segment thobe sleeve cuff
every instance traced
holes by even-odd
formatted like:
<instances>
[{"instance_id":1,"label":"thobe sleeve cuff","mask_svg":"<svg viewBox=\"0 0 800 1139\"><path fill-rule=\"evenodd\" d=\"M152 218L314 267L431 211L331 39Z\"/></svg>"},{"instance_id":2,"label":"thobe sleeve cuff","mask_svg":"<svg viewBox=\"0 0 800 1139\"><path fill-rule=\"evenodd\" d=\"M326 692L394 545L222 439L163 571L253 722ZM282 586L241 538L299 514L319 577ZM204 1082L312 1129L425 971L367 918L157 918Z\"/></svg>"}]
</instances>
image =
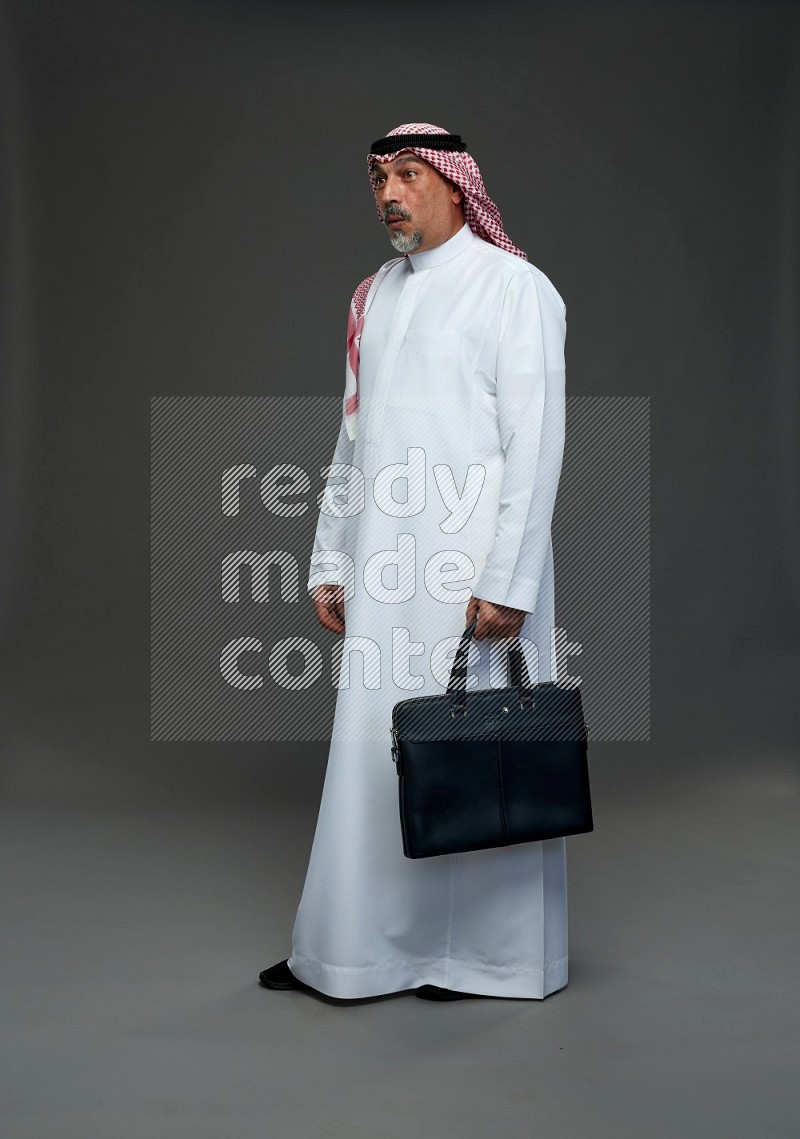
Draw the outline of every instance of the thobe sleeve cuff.
<instances>
[{"instance_id":1,"label":"thobe sleeve cuff","mask_svg":"<svg viewBox=\"0 0 800 1139\"><path fill-rule=\"evenodd\" d=\"M313 594L314 589L321 585L343 585L344 583L341 579L341 575L331 572L319 570L312 570L309 576L306 588L309 594Z\"/></svg>"},{"instance_id":2,"label":"thobe sleeve cuff","mask_svg":"<svg viewBox=\"0 0 800 1139\"><path fill-rule=\"evenodd\" d=\"M311 594L315 588L321 585L343 585L348 598L353 596L354 582L354 563L349 554L342 550L314 548L311 558L311 562L307 585L307 592Z\"/></svg>"},{"instance_id":3,"label":"thobe sleeve cuff","mask_svg":"<svg viewBox=\"0 0 800 1139\"><path fill-rule=\"evenodd\" d=\"M479 599L531 613L534 609L539 587L539 581L519 575L510 576L496 571L487 571L481 573L473 589L473 596Z\"/></svg>"}]
</instances>

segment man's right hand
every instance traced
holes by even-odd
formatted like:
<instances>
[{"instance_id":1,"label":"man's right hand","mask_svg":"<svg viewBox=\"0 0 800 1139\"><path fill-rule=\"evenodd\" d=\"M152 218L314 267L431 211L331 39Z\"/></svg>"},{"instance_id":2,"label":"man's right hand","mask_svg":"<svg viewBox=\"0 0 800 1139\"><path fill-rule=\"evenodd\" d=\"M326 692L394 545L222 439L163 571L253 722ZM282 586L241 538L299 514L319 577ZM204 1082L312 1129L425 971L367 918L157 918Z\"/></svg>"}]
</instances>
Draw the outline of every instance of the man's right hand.
<instances>
[{"instance_id":1,"label":"man's right hand","mask_svg":"<svg viewBox=\"0 0 800 1139\"><path fill-rule=\"evenodd\" d=\"M327 629L338 634L345 633L345 619L344 586L331 584L327 585L323 584L314 589L312 596L318 620Z\"/></svg>"}]
</instances>

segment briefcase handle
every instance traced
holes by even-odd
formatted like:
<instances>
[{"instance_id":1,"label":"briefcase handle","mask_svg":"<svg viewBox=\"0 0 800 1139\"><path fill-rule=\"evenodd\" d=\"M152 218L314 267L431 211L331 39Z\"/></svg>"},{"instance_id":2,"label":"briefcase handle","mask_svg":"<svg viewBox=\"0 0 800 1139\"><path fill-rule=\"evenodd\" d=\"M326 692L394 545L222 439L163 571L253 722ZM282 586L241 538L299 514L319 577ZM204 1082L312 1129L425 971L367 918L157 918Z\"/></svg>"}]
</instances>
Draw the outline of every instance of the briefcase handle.
<instances>
[{"instance_id":1,"label":"briefcase handle","mask_svg":"<svg viewBox=\"0 0 800 1139\"><path fill-rule=\"evenodd\" d=\"M477 616L464 630L453 663L446 691L450 697L451 716L466 715L466 690L467 666L470 641L478 622ZM520 706L524 708L533 705L534 696L523 652L518 638L513 638L507 654L509 686L517 688Z\"/></svg>"}]
</instances>

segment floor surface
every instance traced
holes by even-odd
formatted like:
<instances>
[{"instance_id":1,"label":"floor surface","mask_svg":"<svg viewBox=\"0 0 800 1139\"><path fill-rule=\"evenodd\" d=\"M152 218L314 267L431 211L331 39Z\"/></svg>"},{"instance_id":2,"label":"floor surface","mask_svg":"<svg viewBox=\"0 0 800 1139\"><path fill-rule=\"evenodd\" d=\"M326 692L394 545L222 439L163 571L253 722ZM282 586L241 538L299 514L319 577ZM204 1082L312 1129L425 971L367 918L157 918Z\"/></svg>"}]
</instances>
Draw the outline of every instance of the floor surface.
<instances>
[{"instance_id":1,"label":"floor surface","mask_svg":"<svg viewBox=\"0 0 800 1139\"><path fill-rule=\"evenodd\" d=\"M151 771L144 794L104 776L95 756L97 795L80 794L80 778L47 796L35 793L39 772L49 761L33 734L9 740L17 759L2 822L6 901L2 966L5 1103L3 1132L12 1139L306 1139L469 1139L578 1136L617 1139L749 1139L800 1135L797 1083L800 1031L797 995L797 811L800 783L791 757L731 758L697 765L691 781L667 763L642 760L643 750L595 746L592 770L596 830L569 840L570 985L543 1001L471 1000L440 1005L405 994L344 1003L306 993L265 991L257 982L259 970L289 955L290 932L310 850L324 764L307 762L305 781L287 788L272 757L243 779L231 745L231 779L197 748L163 750L162 772Z\"/></svg>"}]
</instances>

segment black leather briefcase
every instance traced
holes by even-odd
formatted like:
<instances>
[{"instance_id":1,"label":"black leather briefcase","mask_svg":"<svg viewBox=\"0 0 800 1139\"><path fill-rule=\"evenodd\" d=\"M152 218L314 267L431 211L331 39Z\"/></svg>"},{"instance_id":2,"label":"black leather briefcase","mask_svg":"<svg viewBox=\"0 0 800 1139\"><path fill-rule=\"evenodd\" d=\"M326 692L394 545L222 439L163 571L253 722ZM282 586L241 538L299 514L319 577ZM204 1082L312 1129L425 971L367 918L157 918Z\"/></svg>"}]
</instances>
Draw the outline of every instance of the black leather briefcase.
<instances>
[{"instance_id":1,"label":"black leather briefcase","mask_svg":"<svg viewBox=\"0 0 800 1139\"><path fill-rule=\"evenodd\" d=\"M392 754L399 779L399 805L404 855L415 858L510 845L593 831L587 756L588 737L579 688L562 688L552 681L531 686L519 641L508 649L509 688L466 691L468 647L477 622L477 617L465 630L456 654L445 694L407 699L394 705L392 716Z\"/></svg>"}]
</instances>

